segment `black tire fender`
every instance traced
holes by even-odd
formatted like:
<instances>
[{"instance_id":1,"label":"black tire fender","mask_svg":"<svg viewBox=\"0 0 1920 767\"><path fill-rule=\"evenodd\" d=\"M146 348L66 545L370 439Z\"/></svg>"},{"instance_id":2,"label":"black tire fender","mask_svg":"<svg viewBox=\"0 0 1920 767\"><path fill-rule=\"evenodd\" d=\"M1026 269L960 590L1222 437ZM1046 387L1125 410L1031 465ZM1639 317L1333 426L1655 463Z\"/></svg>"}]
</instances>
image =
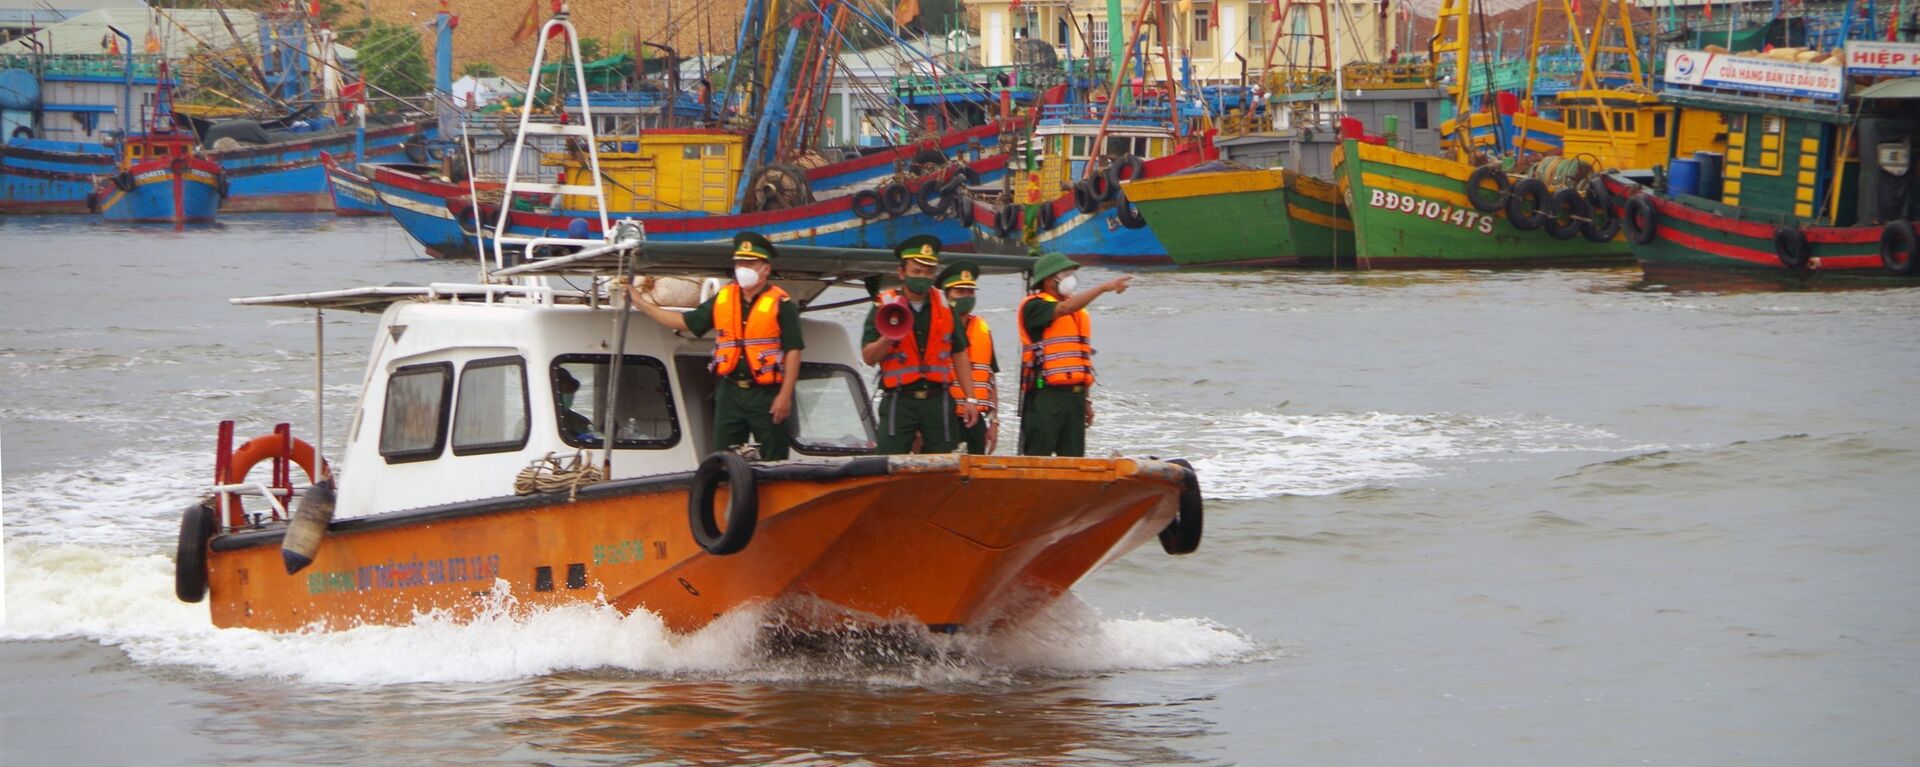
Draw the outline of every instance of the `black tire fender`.
<instances>
[{"instance_id":1,"label":"black tire fender","mask_svg":"<svg viewBox=\"0 0 1920 767\"><path fill-rule=\"evenodd\" d=\"M1037 231L1046 231L1052 229L1057 222L1057 215L1054 210L1052 201L1039 203L1037 208L1038 214L1036 225Z\"/></svg>"},{"instance_id":2,"label":"black tire fender","mask_svg":"<svg viewBox=\"0 0 1920 767\"><path fill-rule=\"evenodd\" d=\"M1580 235L1583 226L1587 224L1592 208L1586 198L1573 188L1565 188L1555 192L1549 199L1548 213L1541 226L1551 238L1563 241L1570 240Z\"/></svg>"},{"instance_id":3,"label":"black tire fender","mask_svg":"<svg viewBox=\"0 0 1920 767\"><path fill-rule=\"evenodd\" d=\"M1916 266L1920 266L1920 244L1917 244L1916 230L1912 222L1896 220L1885 225L1880 238L1880 254L1883 266L1895 274L1907 275L1915 273Z\"/></svg>"},{"instance_id":4,"label":"black tire fender","mask_svg":"<svg viewBox=\"0 0 1920 767\"><path fill-rule=\"evenodd\" d=\"M115 187L124 192L129 192L133 190L134 186L134 180L132 174L128 171L123 170L116 174L113 179Z\"/></svg>"},{"instance_id":5,"label":"black tire fender","mask_svg":"<svg viewBox=\"0 0 1920 767\"><path fill-rule=\"evenodd\" d=\"M708 554L719 556L731 555L744 549L753 537L759 512L756 483L751 464L739 454L731 451L721 451L712 454L702 461L694 474L689 495L689 525L696 542ZM719 528L713 509L716 488L723 477L729 483L730 499L724 531Z\"/></svg>"},{"instance_id":6,"label":"black tire fender","mask_svg":"<svg viewBox=\"0 0 1920 767\"><path fill-rule=\"evenodd\" d=\"M920 209L928 215L937 216L942 215L950 205L943 188L938 180L927 180L921 184L915 197Z\"/></svg>"},{"instance_id":7,"label":"black tire fender","mask_svg":"<svg viewBox=\"0 0 1920 767\"><path fill-rule=\"evenodd\" d=\"M1549 190L1545 183L1537 179L1525 178L1514 184L1506 203L1506 213L1509 223L1515 228L1522 231L1533 231L1541 229L1548 217Z\"/></svg>"},{"instance_id":8,"label":"black tire fender","mask_svg":"<svg viewBox=\"0 0 1920 767\"><path fill-rule=\"evenodd\" d=\"M966 186L978 186L981 182L981 176L977 171L967 166L960 166L957 171L953 174L948 183L951 185L957 180L962 184Z\"/></svg>"},{"instance_id":9,"label":"black tire fender","mask_svg":"<svg viewBox=\"0 0 1920 767\"><path fill-rule=\"evenodd\" d=\"M89 191L85 198L86 207L89 212L98 212L100 207L100 197L98 191Z\"/></svg>"},{"instance_id":10,"label":"black tire fender","mask_svg":"<svg viewBox=\"0 0 1920 767\"><path fill-rule=\"evenodd\" d=\"M1593 209L1597 211L1605 211L1611 214L1611 207L1613 200L1613 196L1606 185L1603 176L1595 175L1587 179L1582 186L1587 197Z\"/></svg>"},{"instance_id":11,"label":"black tire fender","mask_svg":"<svg viewBox=\"0 0 1920 767\"><path fill-rule=\"evenodd\" d=\"M856 216L864 220L872 220L878 218L883 212L880 194L873 189L864 189L853 193L851 201L851 207Z\"/></svg>"},{"instance_id":12,"label":"black tire fender","mask_svg":"<svg viewBox=\"0 0 1920 767\"><path fill-rule=\"evenodd\" d=\"M1108 186L1119 190L1123 181L1143 178L1145 173L1144 161L1136 155L1128 154L1110 164L1103 173Z\"/></svg>"},{"instance_id":13,"label":"black tire fender","mask_svg":"<svg viewBox=\"0 0 1920 767\"><path fill-rule=\"evenodd\" d=\"M1181 459L1173 459L1167 462L1185 468L1182 487L1179 497L1179 510L1174 519L1158 534L1163 550L1170 555L1186 555L1197 550L1203 537L1204 517L1204 502L1196 472L1188 461Z\"/></svg>"},{"instance_id":14,"label":"black tire fender","mask_svg":"<svg viewBox=\"0 0 1920 767\"><path fill-rule=\"evenodd\" d=\"M1659 217L1657 209L1646 194L1639 194L1629 199L1626 203L1621 223L1631 243L1643 245L1651 243L1655 238Z\"/></svg>"},{"instance_id":15,"label":"black tire fender","mask_svg":"<svg viewBox=\"0 0 1920 767\"><path fill-rule=\"evenodd\" d=\"M1490 164L1476 168L1469 176L1465 186L1465 193L1469 202L1474 209L1483 213L1491 213L1499 210L1506 205L1506 196L1511 187L1511 183L1503 169L1496 165ZM1485 196L1486 191L1483 184L1488 181L1493 181L1496 188L1491 197Z\"/></svg>"},{"instance_id":16,"label":"black tire fender","mask_svg":"<svg viewBox=\"0 0 1920 767\"><path fill-rule=\"evenodd\" d=\"M1117 219L1126 229L1141 229L1146 227L1148 223L1144 215L1122 195L1115 209Z\"/></svg>"},{"instance_id":17,"label":"black tire fender","mask_svg":"<svg viewBox=\"0 0 1920 767\"><path fill-rule=\"evenodd\" d=\"M897 216L907 212L913 207L913 194L904 184L894 183L885 186L880 191L881 209L888 214Z\"/></svg>"},{"instance_id":18,"label":"black tire fender","mask_svg":"<svg viewBox=\"0 0 1920 767\"><path fill-rule=\"evenodd\" d=\"M1782 266L1795 270L1803 269L1810 263L1808 242L1803 232L1795 227L1780 226L1775 229L1773 243L1775 254Z\"/></svg>"},{"instance_id":19,"label":"black tire fender","mask_svg":"<svg viewBox=\"0 0 1920 767\"><path fill-rule=\"evenodd\" d=\"M1093 195L1096 203L1103 203L1110 202L1119 195L1119 186L1109 182L1108 174L1098 173L1086 179L1089 190Z\"/></svg>"},{"instance_id":20,"label":"black tire fender","mask_svg":"<svg viewBox=\"0 0 1920 767\"><path fill-rule=\"evenodd\" d=\"M218 527L215 512L204 501L188 507L183 514L177 546L175 567L176 595L183 602L200 603L208 593L208 546Z\"/></svg>"},{"instance_id":21,"label":"black tire fender","mask_svg":"<svg viewBox=\"0 0 1920 767\"><path fill-rule=\"evenodd\" d=\"M423 135L416 133L408 137L402 144L404 154L410 161L416 164L427 164L431 158Z\"/></svg>"},{"instance_id":22,"label":"black tire fender","mask_svg":"<svg viewBox=\"0 0 1920 767\"><path fill-rule=\"evenodd\" d=\"M1013 205L1008 205L998 209L995 213L994 220L994 230L997 236L1004 239L1013 235L1019 229L1019 212L1017 207Z\"/></svg>"},{"instance_id":23,"label":"black tire fender","mask_svg":"<svg viewBox=\"0 0 1920 767\"><path fill-rule=\"evenodd\" d=\"M1091 181L1083 180L1076 183L1073 187L1073 198L1076 209L1083 213L1092 213L1098 210L1099 203L1091 187Z\"/></svg>"}]
</instances>

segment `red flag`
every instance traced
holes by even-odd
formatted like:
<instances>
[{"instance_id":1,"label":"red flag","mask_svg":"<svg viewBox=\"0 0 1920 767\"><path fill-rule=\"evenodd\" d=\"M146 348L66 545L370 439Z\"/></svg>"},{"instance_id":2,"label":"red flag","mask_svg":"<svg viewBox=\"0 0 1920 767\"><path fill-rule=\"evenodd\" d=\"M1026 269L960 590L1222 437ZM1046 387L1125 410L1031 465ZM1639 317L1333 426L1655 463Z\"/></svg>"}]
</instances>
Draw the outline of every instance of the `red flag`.
<instances>
[{"instance_id":1,"label":"red flag","mask_svg":"<svg viewBox=\"0 0 1920 767\"><path fill-rule=\"evenodd\" d=\"M1713 18L1713 8L1711 0L1708 0L1705 6L1704 18L1710 22Z\"/></svg>"},{"instance_id":2,"label":"red flag","mask_svg":"<svg viewBox=\"0 0 1920 767\"><path fill-rule=\"evenodd\" d=\"M1571 0L1571 8L1574 22L1577 26L1581 12L1579 0Z\"/></svg>"},{"instance_id":3,"label":"red flag","mask_svg":"<svg viewBox=\"0 0 1920 767\"><path fill-rule=\"evenodd\" d=\"M348 84L342 87L339 94L341 103L348 108L365 102L365 96L367 88L364 76L356 82Z\"/></svg>"},{"instance_id":4,"label":"red flag","mask_svg":"<svg viewBox=\"0 0 1920 767\"><path fill-rule=\"evenodd\" d=\"M1021 0L1012 0L1009 4L1009 12L1015 12L1019 10L1021 5Z\"/></svg>"},{"instance_id":5,"label":"red flag","mask_svg":"<svg viewBox=\"0 0 1920 767\"><path fill-rule=\"evenodd\" d=\"M512 42L518 44L537 32L541 24L540 13L540 0L531 0L531 1L518 26L512 34Z\"/></svg>"},{"instance_id":6,"label":"red flag","mask_svg":"<svg viewBox=\"0 0 1920 767\"><path fill-rule=\"evenodd\" d=\"M895 10L894 17L896 25L903 26L907 25L920 15L921 11L919 0L901 0Z\"/></svg>"}]
</instances>

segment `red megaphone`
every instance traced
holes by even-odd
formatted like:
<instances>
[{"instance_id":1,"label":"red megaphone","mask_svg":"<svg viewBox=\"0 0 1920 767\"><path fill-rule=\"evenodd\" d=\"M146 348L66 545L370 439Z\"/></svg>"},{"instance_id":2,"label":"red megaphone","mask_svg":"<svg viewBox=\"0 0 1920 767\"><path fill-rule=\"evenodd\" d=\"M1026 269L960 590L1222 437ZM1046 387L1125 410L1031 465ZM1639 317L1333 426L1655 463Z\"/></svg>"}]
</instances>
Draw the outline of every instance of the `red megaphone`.
<instances>
[{"instance_id":1,"label":"red megaphone","mask_svg":"<svg viewBox=\"0 0 1920 767\"><path fill-rule=\"evenodd\" d=\"M874 323L879 333L884 337L895 340L903 339L911 332L913 321L912 312L904 299L897 298L879 304L874 313Z\"/></svg>"}]
</instances>

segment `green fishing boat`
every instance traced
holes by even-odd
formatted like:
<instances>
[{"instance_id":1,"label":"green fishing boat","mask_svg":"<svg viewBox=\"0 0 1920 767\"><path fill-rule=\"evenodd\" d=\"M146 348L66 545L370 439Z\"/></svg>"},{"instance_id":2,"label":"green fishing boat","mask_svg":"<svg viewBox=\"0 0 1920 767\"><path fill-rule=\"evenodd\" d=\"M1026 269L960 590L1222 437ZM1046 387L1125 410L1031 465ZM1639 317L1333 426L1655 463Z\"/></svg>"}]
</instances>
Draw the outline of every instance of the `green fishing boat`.
<instances>
[{"instance_id":1,"label":"green fishing boat","mask_svg":"<svg viewBox=\"0 0 1920 767\"><path fill-rule=\"evenodd\" d=\"M1327 266L1351 262L1354 251L1353 227L1336 185L1286 170L1233 168L1212 162L1191 172L1124 183L1127 198L1142 212L1176 264L1183 266Z\"/></svg>"}]
</instances>

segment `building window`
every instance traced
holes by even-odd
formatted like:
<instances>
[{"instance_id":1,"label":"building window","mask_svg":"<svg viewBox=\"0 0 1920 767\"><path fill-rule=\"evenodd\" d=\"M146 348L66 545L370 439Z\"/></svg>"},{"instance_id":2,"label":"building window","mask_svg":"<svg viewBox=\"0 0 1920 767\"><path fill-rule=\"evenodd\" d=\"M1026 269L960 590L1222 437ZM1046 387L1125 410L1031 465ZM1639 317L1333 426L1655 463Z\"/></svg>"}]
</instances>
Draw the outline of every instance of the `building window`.
<instances>
[{"instance_id":1,"label":"building window","mask_svg":"<svg viewBox=\"0 0 1920 767\"><path fill-rule=\"evenodd\" d=\"M1072 58L1070 30L1068 22L1063 15L1057 22L1056 27L1055 44L1061 48L1068 51L1067 58Z\"/></svg>"},{"instance_id":2,"label":"building window","mask_svg":"<svg viewBox=\"0 0 1920 767\"><path fill-rule=\"evenodd\" d=\"M513 451L523 448L527 444L529 412L525 365L522 358L517 356L473 361L464 366L459 379L453 426L453 453L460 455Z\"/></svg>"},{"instance_id":3,"label":"building window","mask_svg":"<svg viewBox=\"0 0 1920 767\"><path fill-rule=\"evenodd\" d=\"M383 409L380 453L390 463L433 459L443 451L447 428L448 404L454 369L449 361L400 367L389 377Z\"/></svg>"},{"instance_id":4,"label":"building window","mask_svg":"<svg viewBox=\"0 0 1920 767\"><path fill-rule=\"evenodd\" d=\"M620 425L615 448L663 449L677 444L680 434L677 416L664 362L641 355L625 355L620 375L618 400L613 403L614 417ZM551 372L557 425L563 441L573 447L595 449L602 447L601 430L609 407L606 396L612 384L607 354L569 354L556 358Z\"/></svg>"},{"instance_id":5,"label":"building window","mask_svg":"<svg viewBox=\"0 0 1920 767\"><path fill-rule=\"evenodd\" d=\"M1109 56L1108 39L1108 26L1106 20L1098 20L1090 22L1088 32L1093 59L1105 59Z\"/></svg>"}]
</instances>

